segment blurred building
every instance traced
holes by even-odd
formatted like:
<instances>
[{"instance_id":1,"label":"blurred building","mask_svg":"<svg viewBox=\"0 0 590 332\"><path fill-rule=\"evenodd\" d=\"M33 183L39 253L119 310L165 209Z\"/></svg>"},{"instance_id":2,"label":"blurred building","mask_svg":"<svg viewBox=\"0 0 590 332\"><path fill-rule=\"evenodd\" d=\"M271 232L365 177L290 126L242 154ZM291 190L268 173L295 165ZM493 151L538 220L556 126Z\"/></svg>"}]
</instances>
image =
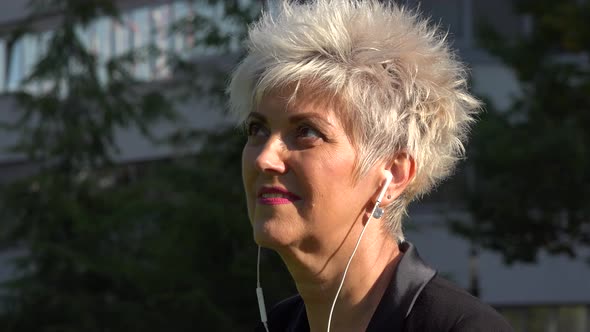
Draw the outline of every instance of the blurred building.
<instances>
[{"instance_id":1,"label":"blurred building","mask_svg":"<svg viewBox=\"0 0 590 332\"><path fill-rule=\"evenodd\" d=\"M498 254L478 248L464 239L450 233L445 225L448 218L469 218L452 199L454 189L443 187L441 191L411 210L405 237L416 244L422 256L443 274L465 288L477 293L485 301L495 306L509 318L517 331L590 332L590 266L587 262L559 256L541 255L538 264L516 264L506 267ZM530 18L516 15L509 0L487 1L465 0L423 0L420 6L422 11L447 28L461 56L471 69L473 89L480 95L486 96L500 109L509 106L512 96L519 93L518 84L512 72L476 45L475 30L479 23L487 21L508 39L526 33L532 23ZM164 49L175 50L190 58L195 45L189 36L180 34L170 36L167 32L172 22L190 16L192 11L203 10L202 4L181 0L116 0L123 14L121 23L106 18L99 20L80 32L91 49L103 60L153 42ZM48 13L36 22L39 32L28 35L14 43L10 42L9 33L27 17L26 1L1 1L0 9L0 122L15 119L18 108L10 93L18 89L36 61L45 49L58 13ZM136 132L122 129L117 135L121 150L118 159L123 165L164 158L175 152L167 148L153 145ZM190 100L179 107L186 120L182 125L193 128L212 128L229 125L221 112L212 110L201 100ZM24 157L7 152L3 149L15 142L16 136L0 130L0 182L8 181L33 171L34 167ZM154 57L136 65L135 74L144 81L156 83L170 79L173 75L164 57ZM0 261L0 279L11 273L11 269ZM229 65L204 57L203 64ZM173 129L164 124L156 130L162 133ZM416 6L418 0L402 0L407 6ZM38 84L24 87L30 91L44 88ZM469 182L468 174L460 173L461 181ZM215 15L215 9L209 8L211 15ZM273 1L266 4L272 9Z\"/></svg>"},{"instance_id":2,"label":"blurred building","mask_svg":"<svg viewBox=\"0 0 590 332\"><path fill-rule=\"evenodd\" d=\"M122 14L119 22L106 18L98 20L86 28L80 28L79 33L89 49L97 56L99 63L105 63L109 58L121 55L133 49L141 49L153 44L165 52L175 52L186 58L190 58L192 53L206 54L200 59L195 59L205 63L204 68L221 67L231 68L231 64L214 57L206 57L207 50L195 47L193 38L188 34L177 33L170 35L171 24L191 17L195 11L214 17L220 14L214 6L208 6L204 9L189 1L179 0L115 0ZM51 27L55 25L60 12L50 12L38 18L33 27L39 32L29 33L14 43L10 43L10 33L28 17L27 1L1 1L0 6L0 79L0 121L9 121L16 118L16 114L10 111L16 109L15 100L10 94L20 88L22 82L46 48L52 33ZM118 158L121 162L134 162L161 158L171 154L168 150L151 144L138 133L126 130L118 132L121 152ZM184 121L183 125L189 128L209 128L219 125L227 125L227 120L222 117L221 113L211 109L205 100L193 100L179 106ZM173 77L166 54L135 63L134 70L135 77L146 82L169 82ZM13 168L15 164L26 163L22 156L11 154L2 149L0 153L0 169L4 167ZM6 132L1 132L0 146L5 147L16 141L16 136ZM43 89L43 84L30 84L22 87L28 91L34 92ZM163 124L154 131L164 134L172 128ZM102 79L106 75L104 67L98 72ZM234 45L238 48L238 40Z\"/></svg>"}]
</instances>

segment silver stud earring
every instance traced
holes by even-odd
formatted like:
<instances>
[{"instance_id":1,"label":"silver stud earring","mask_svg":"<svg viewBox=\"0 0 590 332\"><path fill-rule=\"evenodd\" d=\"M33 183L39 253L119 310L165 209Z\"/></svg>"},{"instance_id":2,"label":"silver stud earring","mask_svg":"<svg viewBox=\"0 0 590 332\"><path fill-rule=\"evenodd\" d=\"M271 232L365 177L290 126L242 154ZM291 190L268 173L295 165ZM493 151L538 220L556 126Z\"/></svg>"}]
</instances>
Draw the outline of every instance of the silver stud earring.
<instances>
[{"instance_id":1,"label":"silver stud earring","mask_svg":"<svg viewBox=\"0 0 590 332\"><path fill-rule=\"evenodd\" d=\"M383 214L384 212L382 208L378 207L374 210L373 216L375 219L379 219Z\"/></svg>"}]
</instances>

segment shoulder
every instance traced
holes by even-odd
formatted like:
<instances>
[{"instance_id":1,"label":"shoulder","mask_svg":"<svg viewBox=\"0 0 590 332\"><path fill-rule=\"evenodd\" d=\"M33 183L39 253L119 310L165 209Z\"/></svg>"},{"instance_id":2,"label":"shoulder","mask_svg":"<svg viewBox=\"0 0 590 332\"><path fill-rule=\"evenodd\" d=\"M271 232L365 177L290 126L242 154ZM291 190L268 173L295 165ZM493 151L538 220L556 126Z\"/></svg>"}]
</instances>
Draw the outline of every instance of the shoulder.
<instances>
[{"instance_id":1,"label":"shoulder","mask_svg":"<svg viewBox=\"0 0 590 332\"><path fill-rule=\"evenodd\" d=\"M273 307L269 313L269 320L274 319L296 318L296 316L299 312L304 306L303 301L300 295L295 295L281 301L275 305Z\"/></svg>"},{"instance_id":2,"label":"shoulder","mask_svg":"<svg viewBox=\"0 0 590 332\"><path fill-rule=\"evenodd\" d=\"M427 283L415 302L410 315L406 318L405 331L446 331L453 332L470 331L493 332L507 332L513 330L503 317L491 307L452 283L439 276L435 277Z\"/></svg>"}]
</instances>

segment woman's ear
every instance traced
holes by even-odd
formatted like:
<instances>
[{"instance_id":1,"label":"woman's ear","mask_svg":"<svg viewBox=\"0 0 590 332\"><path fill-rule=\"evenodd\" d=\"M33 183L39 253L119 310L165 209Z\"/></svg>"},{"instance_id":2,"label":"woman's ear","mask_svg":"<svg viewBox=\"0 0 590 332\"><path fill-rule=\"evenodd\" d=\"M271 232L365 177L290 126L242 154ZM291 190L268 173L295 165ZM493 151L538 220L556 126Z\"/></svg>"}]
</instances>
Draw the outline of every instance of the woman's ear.
<instances>
[{"instance_id":1,"label":"woman's ear","mask_svg":"<svg viewBox=\"0 0 590 332\"><path fill-rule=\"evenodd\" d=\"M393 202L396 198L400 196L414 177L416 172L416 164L414 158L408 153L404 151L397 153L391 161L386 166L386 171L391 172L392 175L392 179L380 204L383 207L388 205Z\"/></svg>"}]
</instances>

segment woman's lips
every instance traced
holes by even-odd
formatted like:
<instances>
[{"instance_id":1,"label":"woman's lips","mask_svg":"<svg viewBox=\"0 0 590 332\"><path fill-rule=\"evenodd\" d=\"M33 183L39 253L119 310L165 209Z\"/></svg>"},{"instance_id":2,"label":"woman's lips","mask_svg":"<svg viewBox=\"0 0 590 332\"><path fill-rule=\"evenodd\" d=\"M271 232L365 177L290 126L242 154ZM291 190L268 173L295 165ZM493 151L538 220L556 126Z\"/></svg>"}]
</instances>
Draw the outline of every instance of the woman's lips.
<instances>
[{"instance_id":1,"label":"woman's lips","mask_svg":"<svg viewBox=\"0 0 590 332\"><path fill-rule=\"evenodd\" d=\"M300 197L284 189L277 187L263 187L258 191L257 198L257 203L264 205L271 205L290 204L301 199Z\"/></svg>"}]
</instances>

